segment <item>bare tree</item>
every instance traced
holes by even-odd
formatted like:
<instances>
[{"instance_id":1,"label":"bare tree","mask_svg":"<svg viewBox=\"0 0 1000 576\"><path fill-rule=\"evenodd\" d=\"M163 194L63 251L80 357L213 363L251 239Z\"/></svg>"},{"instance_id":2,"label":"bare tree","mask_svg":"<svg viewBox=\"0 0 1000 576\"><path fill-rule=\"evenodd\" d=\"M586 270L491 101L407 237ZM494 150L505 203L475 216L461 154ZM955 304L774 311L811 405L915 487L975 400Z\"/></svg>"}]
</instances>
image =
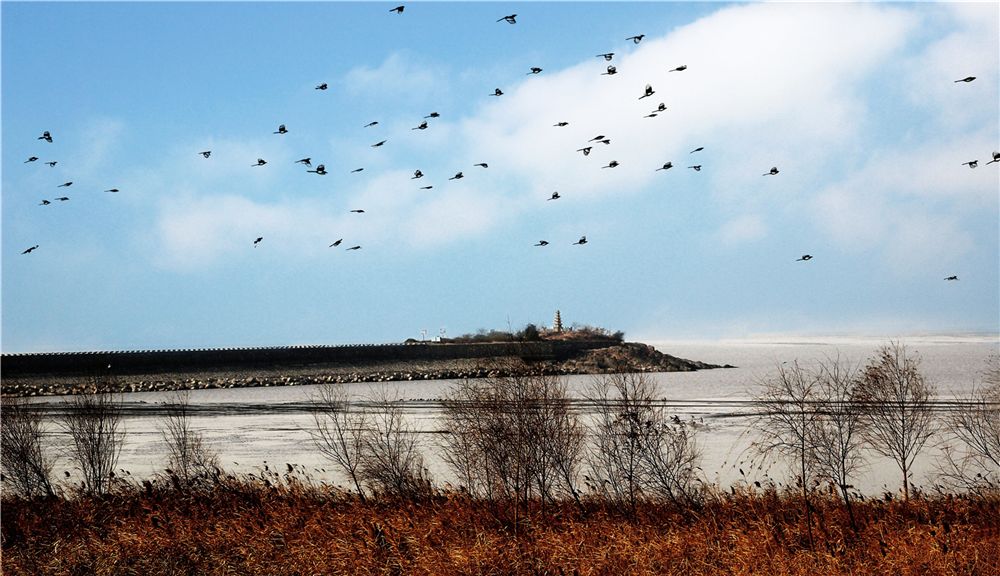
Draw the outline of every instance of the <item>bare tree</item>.
<instances>
[{"instance_id":1,"label":"bare tree","mask_svg":"<svg viewBox=\"0 0 1000 576\"><path fill-rule=\"evenodd\" d=\"M168 467L187 487L208 478L220 466L217 454L205 445L202 434L193 428L191 418L190 391L184 390L176 393L173 402L166 405L162 434L167 446L168 456Z\"/></svg>"},{"instance_id":2,"label":"bare tree","mask_svg":"<svg viewBox=\"0 0 1000 576\"><path fill-rule=\"evenodd\" d=\"M425 468L416 433L407 422L398 395L391 394L386 388L377 389L371 399L373 411L367 420L371 427L364 436L364 449L361 454L359 474L375 491L401 497L420 498L429 494L431 484L429 474Z\"/></svg>"},{"instance_id":3,"label":"bare tree","mask_svg":"<svg viewBox=\"0 0 1000 576\"><path fill-rule=\"evenodd\" d=\"M101 495L108 494L114 475L114 470L123 445L126 433L122 421L122 401L120 395L112 391L118 388L110 377L99 376L92 378L91 383L94 393L73 395L66 403L66 410L61 424L72 440L70 455L79 467L83 477L83 488L87 493Z\"/></svg>"},{"instance_id":4,"label":"bare tree","mask_svg":"<svg viewBox=\"0 0 1000 576\"><path fill-rule=\"evenodd\" d=\"M311 400L311 410L313 418L313 427L307 430L320 453L335 464L350 480L363 502L367 499L361 480L361 466L365 445L367 422L367 414L351 403L348 393L342 384L322 384L317 394Z\"/></svg>"},{"instance_id":5,"label":"bare tree","mask_svg":"<svg viewBox=\"0 0 1000 576\"><path fill-rule=\"evenodd\" d=\"M943 447L942 475L947 482L968 490L979 492L986 490L996 491L1000 486L1000 356L993 355L988 359L983 385L974 389L968 398L956 405L944 424L951 438L962 446L958 450L949 444Z\"/></svg>"},{"instance_id":6,"label":"bare tree","mask_svg":"<svg viewBox=\"0 0 1000 576\"><path fill-rule=\"evenodd\" d=\"M22 398L4 397L2 401L2 418L0 418L0 430L2 434L0 441L0 467L2 467L5 482L17 493L27 498L38 496L50 496L54 494L51 479L54 459L44 451L42 442L45 432L42 415Z\"/></svg>"},{"instance_id":7,"label":"bare tree","mask_svg":"<svg viewBox=\"0 0 1000 576\"><path fill-rule=\"evenodd\" d=\"M870 447L878 453L893 460L902 472L904 500L908 501L910 493L910 478L914 461L936 429L931 402L935 392L919 369L919 358L909 353L904 345L896 342L879 348L875 358L870 359L864 370L858 392L858 396L867 418L865 433Z\"/></svg>"}]
</instances>

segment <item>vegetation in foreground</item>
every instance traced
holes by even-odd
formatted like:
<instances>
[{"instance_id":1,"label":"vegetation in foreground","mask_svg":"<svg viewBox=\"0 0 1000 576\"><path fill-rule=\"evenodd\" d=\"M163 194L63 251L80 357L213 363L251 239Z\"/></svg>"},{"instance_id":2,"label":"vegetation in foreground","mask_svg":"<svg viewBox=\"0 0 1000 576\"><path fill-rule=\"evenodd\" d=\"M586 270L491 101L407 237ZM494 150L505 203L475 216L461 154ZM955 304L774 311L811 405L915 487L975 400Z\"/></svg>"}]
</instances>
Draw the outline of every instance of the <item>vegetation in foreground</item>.
<instances>
[{"instance_id":1,"label":"vegetation in foreground","mask_svg":"<svg viewBox=\"0 0 1000 576\"><path fill-rule=\"evenodd\" d=\"M299 482L294 474L268 472L253 478L222 477L196 491L184 488L176 476L142 486L116 490L104 497L8 499L3 502L3 575L119 574L435 574L920 574L1000 574L1000 500L945 496L857 502L854 507L856 530L834 495L812 499L813 534L810 538L799 495L766 490L737 490L711 496L696 511L670 503L643 503L632 515L604 501L550 503L544 513L536 500L518 520L485 501L457 493L437 493L421 499L373 498L363 501L355 494Z\"/></svg>"}]
</instances>

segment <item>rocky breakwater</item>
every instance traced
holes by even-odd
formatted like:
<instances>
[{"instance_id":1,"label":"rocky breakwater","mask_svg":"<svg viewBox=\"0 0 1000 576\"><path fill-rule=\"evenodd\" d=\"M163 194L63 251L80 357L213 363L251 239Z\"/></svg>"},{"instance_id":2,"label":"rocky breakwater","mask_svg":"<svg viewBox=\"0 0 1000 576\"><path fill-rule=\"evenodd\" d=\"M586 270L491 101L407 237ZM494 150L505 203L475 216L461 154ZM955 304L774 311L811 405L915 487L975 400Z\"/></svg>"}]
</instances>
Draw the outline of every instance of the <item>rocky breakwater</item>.
<instances>
[{"instance_id":1,"label":"rocky breakwater","mask_svg":"<svg viewBox=\"0 0 1000 576\"><path fill-rule=\"evenodd\" d=\"M652 346L643 343L627 342L615 346L589 351L579 357L562 362L562 368L566 373L579 374L595 374L611 372L661 372L690 371L734 367L728 364L722 366L680 358L660 352Z\"/></svg>"}]
</instances>

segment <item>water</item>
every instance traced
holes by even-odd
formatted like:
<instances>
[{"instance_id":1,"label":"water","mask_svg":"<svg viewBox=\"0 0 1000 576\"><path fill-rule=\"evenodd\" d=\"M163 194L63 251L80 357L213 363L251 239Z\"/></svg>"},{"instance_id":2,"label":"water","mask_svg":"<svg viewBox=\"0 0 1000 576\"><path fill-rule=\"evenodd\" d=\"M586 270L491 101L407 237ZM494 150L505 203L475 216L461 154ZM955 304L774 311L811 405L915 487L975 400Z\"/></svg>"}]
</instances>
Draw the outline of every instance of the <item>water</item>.
<instances>
[{"instance_id":1,"label":"water","mask_svg":"<svg viewBox=\"0 0 1000 576\"><path fill-rule=\"evenodd\" d=\"M783 363L797 362L806 367L836 356L852 364L862 364L885 341L848 339L800 340L790 341L652 342L659 350L679 357L738 366L732 369L653 374L668 412L699 423L698 439L703 451L704 479L724 486L753 480L784 482L789 476L785 463L760 461L753 469L747 449L752 438L745 413L757 383ZM303 465L315 481L344 482L314 450L307 431L312 421L308 409L310 399L318 392L316 386L200 390L190 391L193 426L204 434L207 444L218 453L224 469L237 473L259 473L265 465L281 470L288 463ZM920 355L922 372L936 387L941 399L962 398L981 382L987 358L1000 352L997 337L906 338L907 351ZM135 477L147 477L165 468L165 447L160 431L163 421L159 404L171 401L172 393L125 393L127 440L118 465ZM456 382L441 380L398 383L390 386L405 402L405 412L420 436L429 468L438 484L451 480L450 472L437 455L441 428L439 399ZM900 480L894 463L870 454L870 466L855 484L868 494L897 490ZM933 484L935 448L931 447L918 460L913 483L929 487ZM571 394L580 397L593 379L589 375L568 377ZM371 394L374 384L351 384L347 390L359 397ZM52 410L57 410L62 398L39 399ZM53 442L65 445L66 437L53 429ZM57 467L58 476L71 466L62 458Z\"/></svg>"}]
</instances>

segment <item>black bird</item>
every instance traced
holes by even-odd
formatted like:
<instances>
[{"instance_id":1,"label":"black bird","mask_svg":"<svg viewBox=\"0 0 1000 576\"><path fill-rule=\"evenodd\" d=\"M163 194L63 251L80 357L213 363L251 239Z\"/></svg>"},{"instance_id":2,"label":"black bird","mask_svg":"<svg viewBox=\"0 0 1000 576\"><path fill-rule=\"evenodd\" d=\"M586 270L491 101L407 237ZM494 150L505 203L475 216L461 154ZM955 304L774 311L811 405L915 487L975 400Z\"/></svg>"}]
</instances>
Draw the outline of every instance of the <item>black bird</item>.
<instances>
[{"instance_id":1,"label":"black bird","mask_svg":"<svg viewBox=\"0 0 1000 576\"><path fill-rule=\"evenodd\" d=\"M555 127L564 127L568 125L569 123L564 121L562 122L557 122L559 123L552 125Z\"/></svg>"},{"instance_id":2,"label":"black bird","mask_svg":"<svg viewBox=\"0 0 1000 576\"><path fill-rule=\"evenodd\" d=\"M641 34L639 35L634 36L627 38L626 37L626 41L631 40L635 43L633 44L638 44L643 39L645 35Z\"/></svg>"},{"instance_id":3,"label":"black bird","mask_svg":"<svg viewBox=\"0 0 1000 576\"><path fill-rule=\"evenodd\" d=\"M329 88L328 87L327 83L321 83L314 88L317 90L326 90Z\"/></svg>"},{"instance_id":4,"label":"black bird","mask_svg":"<svg viewBox=\"0 0 1000 576\"><path fill-rule=\"evenodd\" d=\"M412 130L423 130L427 129L428 125L429 124L425 121L413 128L410 129Z\"/></svg>"},{"instance_id":5,"label":"black bird","mask_svg":"<svg viewBox=\"0 0 1000 576\"><path fill-rule=\"evenodd\" d=\"M488 168L488 164L484 162L482 163L478 163L473 165L476 167Z\"/></svg>"},{"instance_id":6,"label":"black bird","mask_svg":"<svg viewBox=\"0 0 1000 576\"><path fill-rule=\"evenodd\" d=\"M696 171L701 171L702 165L694 165L692 166L687 167L691 169L692 169Z\"/></svg>"},{"instance_id":7,"label":"black bird","mask_svg":"<svg viewBox=\"0 0 1000 576\"><path fill-rule=\"evenodd\" d=\"M308 157L295 161L295 163L301 163L305 165L306 166L310 166L311 168L311 157Z\"/></svg>"},{"instance_id":8,"label":"black bird","mask_svg":"<svg viewBox=\"0 0 1000 576\"><path fill-rule=\"evenodd\" d=\"M389 10L390 12L394 12L398 14L402 14L404 12L405 6L401 5L396 7Z\"/></svg>"},{"instance_id":9,"label":"black bird","mask_svg":"<svg viewBox=\"0 0 1000 576\"><path fill-rule=\"evenodd\" d=\"M276 134L286 134L288 131L285 125L281 124L276 131L272 133Z\"/></svg>"},{"instance_id":10,"label":"black bird","mask_svg":"<svg viewBox=\"0 0 1000 576\"><path fill-rule=\"evenodd\" d=\"M28 254L35 250L39 248L39 245L35 245L33 246L28 248L21 253L22 254Z\"/></svg>"},{"instance_id":11,"label":"black bird","mask_svg":"<svg viewBox=\"0 0 1000 576\"><path fill-rule=\"evenodd\" d=\"M617 73L617 70L615 66L611 65L609 65L606 70L606 72L601 74L602 75L613 75Z\"/></svg>"},{"instance_id":12,"label":"black bird","mask_svg":"<svg viewBox=\"0 0 1000 576\"><path fill-rule=\"evenodd\" d=\"M328 247L335 247L339 246L342 242L343 239L339 239L337 240Z\"/></svg>"},{"instance_id":13,"label":"black bird","mask_svg":"<svg viewBox=\"0 0 1000 576\"><path fill-rule=\"evenodd\" d=\"M212 152L210 150L206 151L199 152L200 156L201 154L204 158L208 158L210 157Z\"/></svg>"},{"instance_id":14,"label":"black bird","mask_svg":"<svg viewBox=\"0 0 1000 576\"><path fill-rule=\"evenodd\" d=\"M655 93L651 85L647 83L645 90L644 95L639 98L640 99L651 96Z\"/></svg>"},{"instance_id":15,"label":"black bird","mask_svg":"<svg viewBox=\"0 0 1000 576\"><path fill-rule=\"evenodd\" d=\"M74 182L70 181L57 186L58 187L68 187L72 185L73 183Z\"/></svg>"},{"instance_id":16,"label":"black bird","mask_svg":"<svg viewBox=\"0 0 1000 576\"><path fill-rule=\"evenodd\" d=\"M23 163L28 163L37 161L39 158L35 156L32 156Z\"/></svg>"},{"instance_id":17,"label":"black bird","mask_svg":"<svg viewBox=\"0 0 1000 576\"><path fill-rule=\"evenodd\" d=\"M679 71L683 71L687 69L687 65L682 65L668 71L669 72Z\"/></svg>"},{"instance_id":18,"label":"black bird","mask_svg":"<svg viewBox=\"0 0 1000 576\"><path fill-rule=\"evenodd\" d=\"M582 152L584 156L588 156L592 149L593 148L589 146L587 147L576 150Z\"/></svg>"},{"instance_id":19,"label":"black bird","mask_svg":"<svg viewBox=\"0 0 1000 576\"><path fill-rule=\"evenodd\" d=\"M618 166L619 164L616 160L612 160L608 165L601 167L604 168L614 168Z\"/></svg>"},{"instance_id":20,"label":"black bird","mask_svg":"<svg viewBox=\"0 0 1000 576\"><path fill-rule=\"evenodd\" d=\"M258 158L256 164L250 166L253 167L262 166L267 164L267 161L261 158Z\"/></svg>"},{"instance_id":21,"label":"black bird","mask_svg":"<svg viewBox=\"0 0 1000 576\"><path fill-rule=\"evenodd\" d=\"M43 199L41 203L39 205L43 206L48 205L52 204L51 203L49 200L45 199Z\"/></svg>"},{"instance_id":22,"label":"black bird","mask_svg":"<svg viewBox=\"0 0 1000 576\"><path fill-rule=\"evenodd\" d=\"M42 139L50 143L53 141L52 137L49 131L44 131L42 135L36 139Z\"/></svg>"},{"instance_id":23,"label":"black bird","mask_svg":"<svg viewBox=\"0 0 1000 576\"><path fill-rule=\"evenodd\" d=\"M954 275L944 278L944 280L949 281L957 281L960 279L956 276L958 275Z\"/></svg>"},{"instance_id":24,"label":"black bird","mask_svg":"<svg viewBox=\"0 0 1000 576\"><path fill-rule=\"evenodd\" d=\"M614 53L605 53L601 54L595 56L597 57L602 57L607 61L611 61L614 55Z\"/></svg>"},{"instance_id":25,"label":"black bird","mask_svg":"<svg viewBox=\"0 0 1000 576\"><path fill-rule=\"evenodd\" d=\"M350 251L362 249L360 245L356 245L351 247L346 249L346 250Z\"/></svg>"},{"instance_id":26,"label":"black bird","mask_svg":"<svg viewBox=\"0 0 1000 576\"><path fill-rule=\"evenodd\" d=\"M425 186L420 188L420 190L428 190L433 189L433 186L431 185L427 186Z\"/></svg>"},{"instance_id":27,"label":"black bird","mask_svg":"<svg viewBox=\"0 0 1000 576\"><path fill-rule=\"evenodd\" d=\"M263 237L258 237L254 240L253 245L255 247L262 241Z\"/></svg>"},{"instance_id":28,"label":"black bird","mask_svg":"<svg viewBox=\"0 0 1000 576\"><path fill-rule=\"evenodd\" d=\"M380 147L384 145L387 141L388 140L382 140L370 146L373 147Z\"/></svg>"},{"instance_id":29,"label":"black bird","mask_svg":"<svg viewBox=\"0 0 1000 576\"><path fill-rule=\"evenodd\" d=\"M556 191L552 193L552 194L548 200L556 200L560 198L561 198L560 194Z\"/></svg>"},{"instance_id":30,"label":"black bird","mask_svg":"<svg viewBox=\"0 0 1000 576\"><path fill-rule=\"evenodd\" d=\"M539 74L542 70L542 68L538 67L531 67L530 70L529 75L532 74Z\"/></svg>"},{"instance_id":31,"label":"black bird","mask_svg":"<svg viewBox=\"0 0 1000 576\"><path fill-rule=\"evenodd\" d=\"M664 164L663 165L663 166L657 169L656 170L656 171L663 170L668 170L673 167L672 162L668 162Z\"/></svg>"},{"instance_id":32,"label":"black bird","mask_svg":"<svg viewBox=\"0 0 1000 576\"><path fill-rule=\"evenodd\" d=\"M364 170L363 166L362 168L358 168L351 171L350 173L356 173L360 172Z\"/></svg>"},{"instance_id":33,"label":"black bird","mask_svg":"<svg viewBox=\"0 0 1000 576\"><path fill-rule=\"evenodd\" d=\"M968 83L973 81L977 78L974 76L969 76L962 79L954 81L956 83L961 82Z\"/></svg>"},{"instance_id":34,"label":"black bird","mask_svg":"<svg viewBox=\"0 0 1000 576\"><path fill-rule=\"evenodd\" d=\"M419 170L415 170L413 177L410 179L418 179L424 176L424 175L421 170L417 169Z\"/></svg>"},{"instance_id":35,"label":"black bird","mask_svg":"<svg viewBox=\"0 0 1000 576\"><path fill-rule=\"evenodd\" d=\"M424 117L425 119L430 118L436 118L440 117L440 114L437 112L433 112L428 115Z\"/></svg>"},{"instance_id":36,"label":"black bird","mask_svg":"<svg viewBox=\"0 0 1000 576\"><path fill-rule=\"evenodd\" d=\"M810 260L814 257L813 256L809 254L805 254L795 261L806 261Z\"/></svg>"},{"instance_id":37,"label":"black bird","mask_svg":"<svg viewBox=\"0 0 1000 576\"><path fill-rule=\"evenodd\" d=\"M544 240L540 240L539 242L534 245L534 246L538 247L539 246L546 246L550 243L549 242Z\"/></svg>"},{"instance_id":38,"label":"black bird","mask_svg":"<svg viewBox=\"0 0 1000 576\"><path fill-rule=\"evenodd\" d=\"M961 165L968 165L970 169L971 168L973 169L977 167L978 165L978 160L971 160L973 161L966 162Z\"/></svg>"},{"instance_id":39,"label":"black bird","mask_svg":"<svg viewBox=\"0 0 1000 576\"><path fill-rule=\"evenodd\" d=\"M589 142L593 142L603 140L605 137L605 135L598 135L588 141Z\"/></svg>"},{"instance_id":40,"label":"black bird","mask_svg":"<svg viewBox=\"0 0 1000 576\"><path fill-rule=\"evenodd\" d=\"M316 170L307 170L308 173L315 173L319 175L326 175L327 173L325 169L325 165L321 164L319 164L316 168Z\"/></svg>"},{"instance_id":41,"label":"black bird","mask_svg":"<svg viewBox=\"0 0 1000 576\"><path fill-rule=\"evenodd\" d=\"M771 175L776 175L779 173L779 169L776 167L772 167L768 172L763 174L764 176Z\"/></svg>"},{"instance_id":42,"label":"black bird","mask_svg":"<svg viewBox=\"0 0 1000 576\"><path fill-rule=\"evenodd\" d=\"M698 152L704 150L704 147L698 147L696 148L690 152L688 153L693 153Z\"/></svg>"},{"instance_id":43,"label":"black bird","mask_svg":"<svg viewBox=\"0 0 1000 576\"><path fill-rule=\"evenodd\" d=\"M458 172L452 177L447 180L454 180L461 179L465 176L464 175L462 172Z\"/></svg>"},{"instance_id":44,"label":"black bird","mask_svg":"<svg viewBox=\"0 0 1000 576\"><path fill-rule=\"evenodd\" d=\"M986 165L988 165L996 162L1000 162L1000 152L993 152L992 155L992 160L986 163Z\"/></svg>"},{"instance_id":45,"label":"black bird","mask_svg":"<svg viewBox=\"0 0 1000 576\"><path fill-rule=\"evenodd\" d=\"M118 193L119 191L120 190L116 188L112 188L112 189L105 190L105 192L114 193Z\"/></svg>"},{"instance_id":46,"label":"black bird","mask_svg":"<svg viewBox=\"0 0 1000 576\"><path fill-rule=\"evenodd\" d=\"M651 113L644 116L642 117L647 118L652 118L657 117L658 114L655 112L651 112Z\"/></svg>"},{"instance_id":47,"label":"black bird","mask_svg":"<svg viewBox=\"0 0 1000 576\"><path fill-rule=\"evenodd\" d=\"M665 103L660 102L657 108L654 112L661 112L666 110L667 108L665 104Z\"/></svg>"},{"instance_id":48,"label":"black bird","mask_svg":"<svg viewBox=\"0 0 1000 576\"><path fill-rule=\"evenodd\" d=\"M599 141L599 143L606 144L604 145L609 145L611 142L611 140L606 138Z\"/></svg>"},{"instance_id":49,"label":"black bird","mask_svg":"<svg viewBox=\"0 0 1000 576\"><path fill-rule=\"evenodd\" d=\"M57 163L57 161L49 161L44 163L50 167L54 167Z\"/></svg>"},{"instance_id":50,"label":"black bird","mask_svg":"<svg viewBox=\"0 0 1000 576\"><path fill-rule=\"evenodd\" d=\"M581 238L576 242L572 244L574 245L582 245L587 243L587 239L586 236L581 236Z\"/></svg>"},{"instance_id":51,"label":"black bird","mask_svg":"<svg viewBox=\"0 0 1000 576\"><path fill-rule=\"evenodd\" d=\"M497 20L497 22L504 21L505 21L510 24L516 24L516 18L517 14L510 14L512 15L505 16Z\"/></svg>"},{"instance_id":52,"label":"black bird","mask_svg":"<svg viewBox=\"0 0 1000 576\"><path fill-rule=\"evenodd\" d=\"M70 198L68 197L62 196L64 197L60 197L56 198L56 200L64 202L70 200Z\"/></svg>"},{"instance_id":53,"label":"black bird","mask_svg":"<svg viewBox=\"0 0 1000 576\"><path fill-rule=\"evenodd\" d=\"M491 95L496 96L500 96L504 94L500 88L496 88L494 93Z\"/></svg>"},{"instance_id":54,"label":"black bird","mask_svg":"<svg viewBox=\"0 0 1000 576\"><path fill-rule=\"evenodd\" d=\"M354 209L349 212L356 213L363 213L366 211L362 209Z\"/></svg>"},{"instance_id":55,"label":"black bird","mask_svg":"<svg viewBox=\"0 0 1000 576\"><path fill-rule=\"evenodd\" d=\"M377 125L378 125L378 121L372 121L364 126L365 128L370 127Z\"/></svg>"}]
</instances>

